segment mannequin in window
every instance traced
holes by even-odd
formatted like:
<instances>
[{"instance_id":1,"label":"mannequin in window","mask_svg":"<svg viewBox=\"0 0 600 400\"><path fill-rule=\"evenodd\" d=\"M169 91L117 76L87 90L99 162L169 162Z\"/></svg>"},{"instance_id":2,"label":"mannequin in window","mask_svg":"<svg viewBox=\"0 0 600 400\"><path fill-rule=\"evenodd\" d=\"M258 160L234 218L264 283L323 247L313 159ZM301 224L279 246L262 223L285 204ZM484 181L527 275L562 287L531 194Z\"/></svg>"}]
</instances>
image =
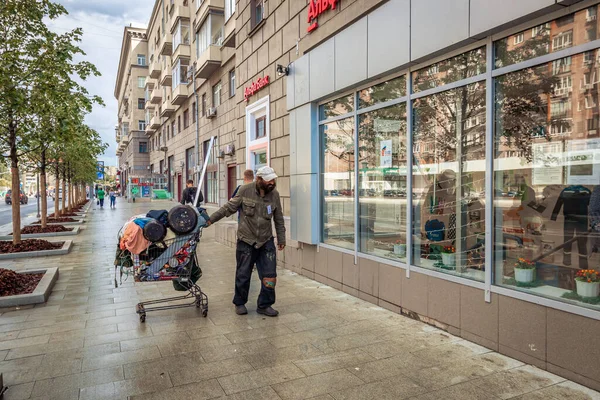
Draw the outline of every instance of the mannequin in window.
<instances>
[{"instance_id":1,"label":"mannequin in window","mask_svg":"<svg viewBox=\"0 0 600 400\"><path fill-rule=\"evenodd\" d=\"M592 193L589 189L580 185L573 185L565 188L560 194L553 210L551 220L556 221L559 213L562 209L564 217L564 243L577 236L577 244L579 256L579 268L583 269L587 269L588 265L587 258L587 242L588 220L588 207ZM571 265L571 256L572 242L563 247L564 257L563 263L567 266Z\"/></svg>"},{"instance_id":2,"label":"mannequin in window","mask_svg":"<svg viewBox=\"0 0 600 400\"><path fill-rule=\"evenodd\" d=\"M456 238L456 193L456 173L451 170L446 170L437 176L434 182L430 187L426 195L423 199L421 211L423 227L422 228L422 236L433 242L440 242L448 239L450 243Z\"/></svg>"}]
</instances>

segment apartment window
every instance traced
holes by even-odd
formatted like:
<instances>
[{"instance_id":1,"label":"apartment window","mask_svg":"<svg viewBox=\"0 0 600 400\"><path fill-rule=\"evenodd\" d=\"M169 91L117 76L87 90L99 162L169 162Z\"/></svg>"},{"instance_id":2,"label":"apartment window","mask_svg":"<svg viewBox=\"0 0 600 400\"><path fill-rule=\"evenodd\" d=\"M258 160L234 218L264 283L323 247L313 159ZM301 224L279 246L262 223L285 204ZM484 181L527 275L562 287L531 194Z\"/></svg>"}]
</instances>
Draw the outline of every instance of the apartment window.
<instances>
[{"instance_id":1,"label":"apartment window","mask_svg":"<svg viewBox=\"0 0 600 400\"><path fill-rule=\"evenodd\" d=\"M264 5L264 0L251 0L251 29L253 29L259 24L263 21L265 12Z\"/></svg>"},{"instance_id":2,"label":"apartment window","mask_svg":"<svg viewBox=\"0 0 600 400\"><path fill-rule=\"evenodd\" d=\"M227 21L232 16L235 11L236 4L236 0L225 0L225 20Z\"/></svg>"},{"instance_id":3,"label":"apartment window","mask_svg":"<svg viewBox=\"0 0 600 400\"><path fill-rule=\"evenodd\" d=\"M138 109L143 110L145 107L145 99L143 98L138 98Z\"/></svg>"},{"instance_id":4,"label":"apartment window","mask_svg":"<svg viewBox=\"0 0 600 400\"><path fill-rule=\"evenodd\" d=\"M522 33L520 33L514 36L514 45L517 45L523 43L524 39L524 34Z\"/></svg>"},{"instance_id":5,"label":"apartment window","mask_svg":"<svg viewBox=\"0 0 600 400\"><path fill-rule=\"evenodd\" d=\"M595 72L588 72L583 74L582 87L585 88L592 88L590 87L594 84L595 76Z\"/></svg>"},{"instance_id":6,"label":"apartment window","mask_svg":"<svg viewBox=\"0 0 600 400\"><path fill-rule=\"evenodd\" d=\"M180 132L181 132L181 116L178 116L177 119L177 131Z\"/></svg>"},{"instance_id":7,"label":"apartment window","mask_svg":"<svg viewBox=\"0 0 600 400\"><path fill-rule=\"evenodd\" d=\"M236 96L235 95L235 88L236 90L235 83L235 69L229 72L229 93L230 97Z\"/></svg>"},{"instance_id":8,"label":"apartment window","mask_svg":"<svg viewBox=\"0 0 600 400\"><path fill-rule=\"evenodd\" d=\"M189 124L189 109L186 109L183 114L183 117L184 129L188 128Z\"/></svg>"},{"instance_id":9,"label":"apartment window","mask_svg":"<svg viewBox=\"0 0 600 400\"><path fill-rule=\"evenodd\" d=\"M194 175L195 159L194 154L195 156L195 148L193 147L191 148L186 149L186 180L192 179Z\"/></svg>"},{"instance_id":10,"label":"apartment window","mask_svg":"<svg viewBox=\"0 0 600 400\"><path fill-rule=\"evenodd\" d=\"M218 107L221 103L221 81L214 86L213 87L212 91L213 95L213 107Z\"/></svg>"},{"instance_id":11,"label":"apartment window","mask_svg":"<svg viewBox=\"0 0 600 400\"><path fill-rule=\"evenodd\" d=\"M588 22L596 20L597 12L597 6L593 6L586 9L586 19Z\"/></svg>"},{"instance_id":12,"label":"apartment window","mask_svg":"<svg viewBox=\"0 0 600 400\"><path fill-rule=\"evenodd\" d=\"M174 51L180 44L189 45L190 43L190 26L189 21L184 21L180 20L177 25L173 38L173 47Z\"/></svg>"},{"instance_id":13,"label":"apartment window","mask_svg":"<svg viewBox=\"0 0 600 400\"><path fill-rule=\"evenodd\" d=\"M172 70L172 88L174 89L180 85L189 83L188 77L189 59L180 58L177 62L175 66Z\"/></svg>"},{"instance_id":14,"label":"apartment window","mask_svg":"<svg viewBox=\"0 0 600 400\"><path fill-rule=\"evenodd\" d=\"M554 75L561 73L570 72L571 70L571 66L572 60L570 56L552 62L552 70Z\"/></svg>"},{"instance_id":15,"label":"apartment window","mask_svg":"<svg viewBox=\"0 0 600 400\"><path fill-rule=\"evenodd\" d=\"M223 34L224 16L221 14L212 14L211 12L196 33L196 48L197 56L199 56L205 52L211 45L220 46L223 44Z\"/></svg>"},{"instance_id":16,"label":"apartment window","mask_svg":"<svg viewBox=\"0 0 600 400\"><path fill-rule=\"evenodd\" d=\"M206 115L206 105L207 107L206 100L206 93L203 93L202 96L202 115Z\"/></svg>"},{"instance_id":17,"label":"apartment window","mask_svg":"<svg viewBox=\"0 0 600 400\"><path fill-rule=\"evenodd\" d=\"M176 123L174 119L171 123L171 137L173 137L177 134L176 127Z\"/></svg>"},{"instance_id":18,"label":"apartment window","mask_svg":"<svg viewBox=\"0 0 600 400\"><path fill-rule=\"evenodd\" d=\"M558 80L555 87L555 93L556 95L560 95L565 94L572 91L572 79L571 75L566 75L568 76L561 76Z\"/></svg>"},{"instance_id":19,"label":"apartment window","mask_svg":"<svg viewBox=\"0 0 600 400\"><path fill-rule=\"evenodd\" d=\"M595 52L593 51L588 51L584 53L584 57L583 62L584 65L591 64L593 63L594 59Z\"/></svg>"},{"instance_id":20,"label":"apartment window","mask_svg":"<svg viewBox=\"0 0 600 400\"><path fill-rule=\"evenodd\" d=\"M554 51L556 51L571 46L573 42L573 32L571 29L570 31L564 32L559 34L554 37L552 46Z\"/></svg>"},{"instance_id":21,"label":"apartment window","mask_svg":"<svg viewBox=\"0 0 600 400\"><path fill-rule=\"evenodd\" d=\"M587 130L597 130L599 126L599 117L600 116L596 115L591 118L592 119L587 119Z\"/></svg>"},{"instance_id":22,"label":"apartment window","mask_svg":"<svg viewBox=\"0 0 600 400\"><path fill-rule=\"evenodd\" d=\"M138 88L144 88L145 86L146 78L144 77L138 77Z\"/></svg>"},{"instance_id":23,"label":"apartment window","mask_svg":"<svg viewBox=\"0 0 600 400\"><path fill-rule=\"evenodd\" d=\"M535 37L539 35L546 35L549 33L550 29L550 25L551 24L547 23L532 28L532 37Z\"/></svg>"},{"instance_id":24,"label":"apartment window","mask_svg":"<svg viewBox=\"0 0 600 400\"><path fill-rule=\"evenodd\" d=\"M146 121L144 120L139 120L138 123L138 130L143 131L146 129Z\"/></svg>"},{"instance_id":25,"label":"apartment window","mask_svg":"<svg viewBox=\"0 0 600 400\"><path fill-rule=\"evenodd\" d=\"M129 123L125 122L122 126L122 136L127 136L129 132Z\"/></svg>"},{"instance_id":26,"label":"apartment window","mask_svg":"<svg viewBox=\"0 0 600 400\"><path fill-rule=\"evenodd\" d=\"M255 129L256 135L256 139L262 138L266 136L266 130L265 128L266 118L267 117L263 116L256 119L256 131Z\"/></svg>"},{"instance_id":27,"label":"apartment window","mask_svg":"<svg viewBox=\"0 0 600 400\"><path fill-rule=\"evenodd\" d=\"M137 57L137 64L141 66L145 66L146 64L146 55L142 54L138 54Z\"/></svg>"},{"instance_id":28,"label":"apartment window","mask_svg":"<svg viewBox=\"0 0 600 400\"><path fill-rule=\"evenodd\" d=\"M192 106L192 123L195 123L196 121L196 103L194 102Z\"/></svg>"},{"instance_id":29,"label":"apartment window","mask_svg":"<svg viewBox=\"0 0 600 400\"><path fill-rule=\"evenodd\" d=\"M144 141L143 142L139 142L139 153L148 153L148 143Z\"/></svg>"},{"instance_id":30,"label":"apartment window","mask_svg":"<svg viewBox=\"0 0 600 400\"><path fill-rule=\"evenodd\" d=\"M596 102L595 98L591 95L589 95L585 97L585 108L588 109L596 107Z\"/></svg>"}]
</instances>

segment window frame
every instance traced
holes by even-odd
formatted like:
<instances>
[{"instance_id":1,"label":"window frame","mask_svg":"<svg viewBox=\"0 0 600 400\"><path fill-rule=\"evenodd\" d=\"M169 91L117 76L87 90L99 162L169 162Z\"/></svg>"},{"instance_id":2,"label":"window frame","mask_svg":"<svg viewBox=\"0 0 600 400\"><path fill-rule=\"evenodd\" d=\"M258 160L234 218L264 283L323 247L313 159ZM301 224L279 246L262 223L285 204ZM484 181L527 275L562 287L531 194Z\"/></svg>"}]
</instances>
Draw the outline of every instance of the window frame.
<instances>
[{"instance_id":1,"label":"window frame","mask_svg":"<svg viewBox=\"0 0 600 400\"><path fill-rule=\"evenodd\" d=\"M235 85L236 85L235 81L236 77L235 72L235 68L229 71L229 96L230 98L234 97L236 93L236 89Z\"/></svg>"}]
</instances>

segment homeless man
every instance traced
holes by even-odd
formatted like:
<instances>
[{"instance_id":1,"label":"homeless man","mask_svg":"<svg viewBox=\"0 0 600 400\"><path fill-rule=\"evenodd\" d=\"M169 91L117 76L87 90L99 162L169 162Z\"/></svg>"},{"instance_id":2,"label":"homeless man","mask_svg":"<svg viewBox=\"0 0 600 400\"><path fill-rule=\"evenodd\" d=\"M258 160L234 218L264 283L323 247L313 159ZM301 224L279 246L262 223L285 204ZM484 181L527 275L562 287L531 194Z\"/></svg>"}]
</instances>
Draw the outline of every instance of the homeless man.
<instances>
[{"instance_id":1,"label":"homeless man","mask_svg":"<svg viewBox=\"0 0 600 400\"><path fill-rule=\"evenodd\" d=\"M274 221L277 238L277 247L281 252L285 247L285 229L279 193L275 188L277 176L272 168L267 166L259 168L256 175L258 180L241 186L236 194L227 204L211 215L207 222L208 226L241 210L237 233L235 294L233 301L237 315L247 314L246 303L247 303L253 266L256 262L258 274L261 281L261 288L257 303L257 313L275 318L279 312L271 307L275 302L276 268L276 250L273 235L272 225Z\"/></svg>"}]
</instances>

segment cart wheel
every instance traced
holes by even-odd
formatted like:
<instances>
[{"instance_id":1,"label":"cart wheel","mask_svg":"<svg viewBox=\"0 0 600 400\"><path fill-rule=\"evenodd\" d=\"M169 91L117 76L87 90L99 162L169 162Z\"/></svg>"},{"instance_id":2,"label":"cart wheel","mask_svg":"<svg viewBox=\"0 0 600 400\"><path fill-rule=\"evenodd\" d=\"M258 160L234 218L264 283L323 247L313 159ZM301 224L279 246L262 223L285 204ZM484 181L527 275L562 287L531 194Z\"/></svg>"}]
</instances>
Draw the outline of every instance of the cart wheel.
<instances>
[{"instance_id":1,"label":"cart wheel","mask_svg":"<svg viewBox=\"0 0 600 400\"><path fill-rule=\"evenodd\" d=\"M140 321L141 323L145 323L146 318L146 314L144 313L142 314L140 314Z\"/></svg>"},{"instance_id":2,"label":"cart wheel","mask_svg":"<svg viewBox=\"0 0 600 400\"><path fill-rule=\"evenodd\" d=\"M205 319L207 317L208 309L206 308L205 307L202 311L202 315Z\"/></svg>"}]
</instances>

